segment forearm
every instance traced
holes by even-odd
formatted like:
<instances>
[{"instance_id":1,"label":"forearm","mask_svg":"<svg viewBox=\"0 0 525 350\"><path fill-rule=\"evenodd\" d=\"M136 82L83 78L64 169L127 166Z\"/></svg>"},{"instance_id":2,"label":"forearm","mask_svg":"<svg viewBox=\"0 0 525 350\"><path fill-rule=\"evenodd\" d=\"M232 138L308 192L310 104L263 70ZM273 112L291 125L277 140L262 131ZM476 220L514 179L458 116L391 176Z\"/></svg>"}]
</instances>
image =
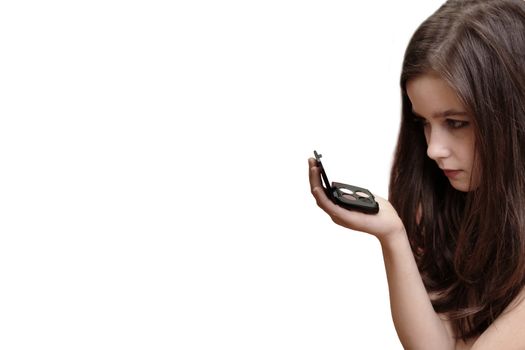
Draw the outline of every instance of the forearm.
<instances>
[{"instance_id":1,"label":"forearm","mask_svg":"<svg viewBox=\"0 0 525 350\"><path fill-rule=\"evenodd\" d=\"M426 350L431 349L447 350L455 348L455 342L448 333L442 321L434 310L420 275L405 231L403 231L382 240L381 243L388 282L392 315L395 327L401 342L405 349L416 350L422 349Z\"/></svg>"}]
</instances>

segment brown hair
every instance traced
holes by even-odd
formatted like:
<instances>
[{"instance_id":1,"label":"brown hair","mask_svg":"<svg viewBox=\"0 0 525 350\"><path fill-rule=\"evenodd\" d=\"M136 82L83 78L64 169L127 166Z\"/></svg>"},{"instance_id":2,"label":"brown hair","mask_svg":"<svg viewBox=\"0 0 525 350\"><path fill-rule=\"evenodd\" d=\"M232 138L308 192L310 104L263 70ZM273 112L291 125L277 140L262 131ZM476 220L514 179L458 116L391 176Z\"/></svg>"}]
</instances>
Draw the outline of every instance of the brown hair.
<instances>
[{"instance_id":1,"label":"brown hair","mask_svg":"<svg viewBox=\"0 0 525 350\"><path fill-rule=\"evenodd\" d=\"M449 0L416 30L406 50L401 74L402 118L390 181L389 196L405 225L426 289L437 297L432 301L436 312L448 314L457 337L465 339L482 333L502 312L518 294L525 284L525 2L521 0ZM480 184L475 190L465 193L455 190L433 160L426 156L427 145L420 125L414 122L411 104L406 91L406 84L409 79L434 71L449 84L472 117L476 136L476 151L480 166Z\"/></svg>"}]
</instances>

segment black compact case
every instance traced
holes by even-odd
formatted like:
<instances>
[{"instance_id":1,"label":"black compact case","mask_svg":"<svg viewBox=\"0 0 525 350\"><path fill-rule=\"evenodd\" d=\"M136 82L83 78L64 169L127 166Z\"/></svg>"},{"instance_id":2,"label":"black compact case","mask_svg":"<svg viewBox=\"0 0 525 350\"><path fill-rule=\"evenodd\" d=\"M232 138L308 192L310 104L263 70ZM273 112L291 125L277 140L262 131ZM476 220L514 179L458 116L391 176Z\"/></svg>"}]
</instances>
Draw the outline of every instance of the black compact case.
<instances>
[{"instance_id":1,"label":"black compact case","mask_svg":"<svg viewBox=\"0 0 525 350\"><path fill-rule=\"evenodd\" d=\"M326 172L322 164L321 159L322 155L317 153L314 149L314 153L318 166L320 167L323 186L326 194L335 204L349 210L354 210L369 214L376 214L379 210L379 206L371 192L364 188L337 182L330 183L326 174Z\"/></svg>"}]
</instances>

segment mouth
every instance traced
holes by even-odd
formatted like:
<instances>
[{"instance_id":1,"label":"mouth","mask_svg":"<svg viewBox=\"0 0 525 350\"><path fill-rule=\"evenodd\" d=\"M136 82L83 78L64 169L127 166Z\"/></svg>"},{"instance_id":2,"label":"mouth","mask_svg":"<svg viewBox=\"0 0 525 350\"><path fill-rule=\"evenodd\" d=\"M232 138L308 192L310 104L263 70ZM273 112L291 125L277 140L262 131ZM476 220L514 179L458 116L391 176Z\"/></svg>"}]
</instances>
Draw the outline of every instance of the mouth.
<instances>
[{"instance_id":1,"label":"mouth","mask_svg":"<svg viewBox=\"0 0 525 350\"><path fill-rule=\"evenodd\" d=\"M461 172L461 170L443 169L442 169L445 175L446 176L450 179L454 179L458 177L458 176Z\"/></svg>"}]
</instances>

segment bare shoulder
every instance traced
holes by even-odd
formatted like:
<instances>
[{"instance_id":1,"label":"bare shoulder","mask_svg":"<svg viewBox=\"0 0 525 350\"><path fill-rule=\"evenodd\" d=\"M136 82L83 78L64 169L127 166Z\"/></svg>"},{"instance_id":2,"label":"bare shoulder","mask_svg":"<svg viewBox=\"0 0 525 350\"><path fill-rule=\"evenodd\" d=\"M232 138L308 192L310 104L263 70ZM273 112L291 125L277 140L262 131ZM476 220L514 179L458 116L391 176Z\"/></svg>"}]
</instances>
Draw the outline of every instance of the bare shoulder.
<instances>
[{"instance_id":1,"label":"bare shoulder","mask_svg":"<svg viewBox=\"0 0 525 350\"><path fill-rule=\"evenodd\" d=\"M513 301L485 332L478 337L470 338L466 342L460 339L456 341L456 345L455 350L491 350L496 349L517 350L521 350L525 349L525 332L523 332L523 326L525 323L525 287ZM443 323L447 331L451 337L456 338L451 323L447 316L443 314L438 314ZM435 294L429 293L431 300L437 296Z\"/></svg>"},{"instance_id":2,"label":"bare shoulder","mask_svg":"<svg viewBox=\"0 0 525 350\"><path fill-rule=\"evenodd\" d=\"M525 348L525 332L523 332L523 326L525 323L525 287L521 292L502 313L474 343L471 349L476 350L501 349L516 350Z\"/></svg>"}]
</instances>

